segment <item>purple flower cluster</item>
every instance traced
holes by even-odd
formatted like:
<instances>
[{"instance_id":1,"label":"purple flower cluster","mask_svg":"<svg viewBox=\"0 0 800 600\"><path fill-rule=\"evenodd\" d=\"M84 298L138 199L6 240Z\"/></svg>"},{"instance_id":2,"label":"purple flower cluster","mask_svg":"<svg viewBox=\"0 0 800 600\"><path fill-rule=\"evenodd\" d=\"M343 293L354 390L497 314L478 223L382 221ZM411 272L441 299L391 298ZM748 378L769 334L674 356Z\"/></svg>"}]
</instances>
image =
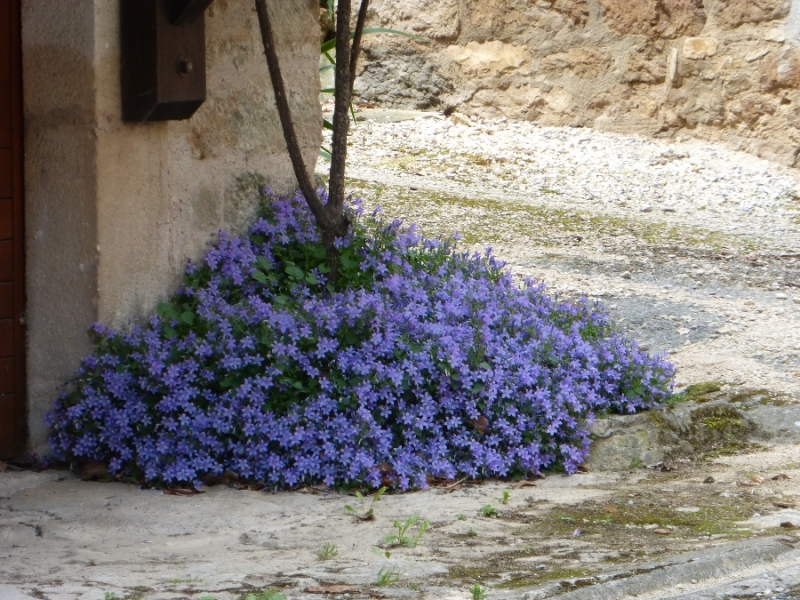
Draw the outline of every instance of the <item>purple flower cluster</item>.
<instances>
[{"instance_id":1,"label":"purple flower cluster","mask_svg":"<svg viewBox=\"0 0 800 600\"><path fill-rule=\"evenodd\" d=\"M546 295L543 286L529 281L521 289L488 252L482 256L457 253L451 241L425 240L413 229L359 218L346 239L340 241L335 265L330 262L302 197L266 201L263 216L244 238L222 235L201 264L188 266L184 287L145 325L123 334L97 325L92 329L97 345L47 416L52 451L58 459L106 461L113 474L169 484L198 484L205 476L230 471L273 488L315 482L377 486L388 482L402 489L426 486L426 475L445 478L529 475L557 467L572 473L587 456L589 440L586 425L600 412L635 412L663 401L670 394L673 367L661 358L649 356L615 330L603 314L585 303L561 303Z\"/></svg>"}]
</instances>

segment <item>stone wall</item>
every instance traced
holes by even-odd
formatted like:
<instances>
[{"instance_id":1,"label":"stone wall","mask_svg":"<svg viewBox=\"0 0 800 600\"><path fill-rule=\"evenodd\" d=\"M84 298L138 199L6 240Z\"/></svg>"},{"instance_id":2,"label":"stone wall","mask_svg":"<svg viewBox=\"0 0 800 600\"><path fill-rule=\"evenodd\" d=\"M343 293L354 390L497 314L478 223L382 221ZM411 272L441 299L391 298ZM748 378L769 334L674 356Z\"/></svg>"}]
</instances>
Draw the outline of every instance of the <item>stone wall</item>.
<instances>
[{"instance_id":1,"label":"stone wall","mask_svg":"<svg viewBox=\"0 0 800 600\"><path fill-rule=\"evenodd\" d=\"M395 107L456 111L478 117L533 119L547 125L590 127L611 131L660 136L684 135L731 143L738 148L787 165L797 166L800 120L800 0L774 0L372 0L369 25L402 29L431 39L428 45L395 36L368 36L358 87L361 101Z\"/></svg>"},{"instance_id":2,"label":"stone wall","mask_svg":"<svg viewBox=\"0 0 800 600\"><path fill-rule=\"evenodd\" d=\"M254 214L258 201L257 187L269 184L278 192L294 189L295 181L275 107L253 4L236 0L216 0L206 13L207 101L190 120L143 124L122 123L120 112L119 1L102 0L23 0L27 298L29 446L40 452L46 451L43 414L90 348L87 329L95 321L122 328L147 315L177 287L187 259L198 259L219 229L240 230ZM272 3L275 31L295 123L309 168L313 170L321 141L318 66L317 0L283 0Z\"/></svg>"}]
</instances>

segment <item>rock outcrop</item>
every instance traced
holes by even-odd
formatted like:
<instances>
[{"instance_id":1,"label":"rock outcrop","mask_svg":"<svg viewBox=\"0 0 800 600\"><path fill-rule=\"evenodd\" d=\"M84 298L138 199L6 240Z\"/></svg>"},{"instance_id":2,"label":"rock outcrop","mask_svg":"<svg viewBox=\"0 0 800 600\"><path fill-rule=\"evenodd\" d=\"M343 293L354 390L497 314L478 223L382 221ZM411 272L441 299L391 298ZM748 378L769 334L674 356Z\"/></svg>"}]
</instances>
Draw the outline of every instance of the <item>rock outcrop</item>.
<instances>
[{"instance_id":1,"label":"rock outcrop","mask_svg":"<svg viewBox=\"0 0 800 600\"><path fill-rule=\"evenodd\" d=\"M361 101L390 107L457 111L473 117L529 119L548 125L593 127L604 130L659 136L687 135L731 143L735 147L787 165L797 166L800 141L800 40L790 39L791 0L373 0L368 25L397 28L426 37L427 43L389 35L368 36L358 86Z\"/></svg>"}]
</instances>

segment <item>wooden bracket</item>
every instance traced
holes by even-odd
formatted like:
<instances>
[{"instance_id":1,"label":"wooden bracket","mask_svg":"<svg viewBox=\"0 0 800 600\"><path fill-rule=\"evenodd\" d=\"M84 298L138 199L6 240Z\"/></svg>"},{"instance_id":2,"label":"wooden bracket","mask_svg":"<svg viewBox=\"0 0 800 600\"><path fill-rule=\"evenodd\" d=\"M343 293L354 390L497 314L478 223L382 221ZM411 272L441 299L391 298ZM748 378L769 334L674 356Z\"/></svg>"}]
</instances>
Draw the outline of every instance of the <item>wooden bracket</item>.
<instances>
[{"instance_id":1,"label":"wooden bracket","mask_svg":"<svg viewBox=\"0 0 800 600\"><path fill-rule=\"evenodd\" d=\"M128 122L140 122L189 119L202 104L206 96L205 49L205 31L204 12L213 0L120 0L121 51L122 119Z\"/></svg>"},{"instance_id":2,"label":"wooden bracket","mask_svg":"<svg viewBox=\"0 0 800 600\"><path fill-rule=\"evenodd\" d=\"M201 17L213 0L171 0L170 17L171 24L180 25L193 22L199 17Z\"/></svg>"}]
</instances>

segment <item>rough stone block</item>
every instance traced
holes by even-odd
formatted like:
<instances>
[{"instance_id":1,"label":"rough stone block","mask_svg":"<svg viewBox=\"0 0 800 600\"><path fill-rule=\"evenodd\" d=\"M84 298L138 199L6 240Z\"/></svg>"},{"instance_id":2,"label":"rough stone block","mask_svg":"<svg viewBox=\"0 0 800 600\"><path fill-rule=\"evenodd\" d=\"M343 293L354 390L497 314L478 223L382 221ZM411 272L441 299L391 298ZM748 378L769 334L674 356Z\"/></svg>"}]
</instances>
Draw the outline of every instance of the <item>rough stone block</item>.
<instances>
[{"instance_id":1,"label":"rough stone block","mask_svg":"<svg viewBox=\"0 0 800 600\"><path fill-rule=\"evenodd\" d=\"M683 48L683 57L689 59L696 60L708 58L715 55L717 51L719 43L717 39L708 37L693 37L685 40Z\"/></svg>"},{"instance_id":2,"label":"rough stone block","mask_svg":"<svg viewBox=\"0 0 800 600\"><path fill-rule=\"evenodd\" d=\"M566 52L550 54L543 59L540 64L540 70L562 72L569 71L580 77L599 77L606 74L613 62L611 53L603 49L591 48L573 48Z\"/></svg>"},{"instance_id":3,"label":"rough stone block","mask_svg":"<svg viewBox=\"0 0 800 600\"><path fill-rule=\"evenodd\" d=\"M706 16L703 6L703 0L599 0L604 23L613 31L624 35L634 34L652 37L673 38L685 35L698 35L703 29L706 22Z\"/></svg>"},{"instance_id":4,"label":"rough stone block","mask_svg":"<svg viewBox=\"0 0 800 600\"><path fill-rule=\"evenodd\" d=\"M486 76L495 75L511 69L520 69L525 63L529 63L532 58L526 46L518 46L498 41L479 43L473 41L464 46L455 45L447 47L447 54L450 59L457 64L466 72Z\"/></svg>"},{"instance_id":5,"label":"rough stone block","mask_svg":"<svg viewBox=\"0 0 800 600\"><path fill-rule=\"evenodd\" d=\"M747 23L756 23L784 18L788 16L791 6L791 0L718 0L712 5L714 6L712 18L722 29L733 29Z\"/></svg>"},{"instance_id":6,"label":"rough stone block","mask_svg":"<svg viewBox=\"0 0 800 600\"><path fill-rule=\"evenodd\" d=\"M434 39L453 39L458 36L461 28L459 13L459 0L407 0L401 3L394 0L373 0L370 5L370 25L388 26L429 38ZM354 11L357 12L359 3L354 3Z\"/></svg>"},{"instance_id":7,"label":"rough stone block","mask_svg":"<svg viewBox=\"0 0 800 600\"><path fill-rule=\"evenodd\" d=\"M764 59L762 69L761 80L767 91L783 88L796 88L800 87L800 49L795 47L789 47L778 53L772 53Z\"/></svg>"}]
</instances>

